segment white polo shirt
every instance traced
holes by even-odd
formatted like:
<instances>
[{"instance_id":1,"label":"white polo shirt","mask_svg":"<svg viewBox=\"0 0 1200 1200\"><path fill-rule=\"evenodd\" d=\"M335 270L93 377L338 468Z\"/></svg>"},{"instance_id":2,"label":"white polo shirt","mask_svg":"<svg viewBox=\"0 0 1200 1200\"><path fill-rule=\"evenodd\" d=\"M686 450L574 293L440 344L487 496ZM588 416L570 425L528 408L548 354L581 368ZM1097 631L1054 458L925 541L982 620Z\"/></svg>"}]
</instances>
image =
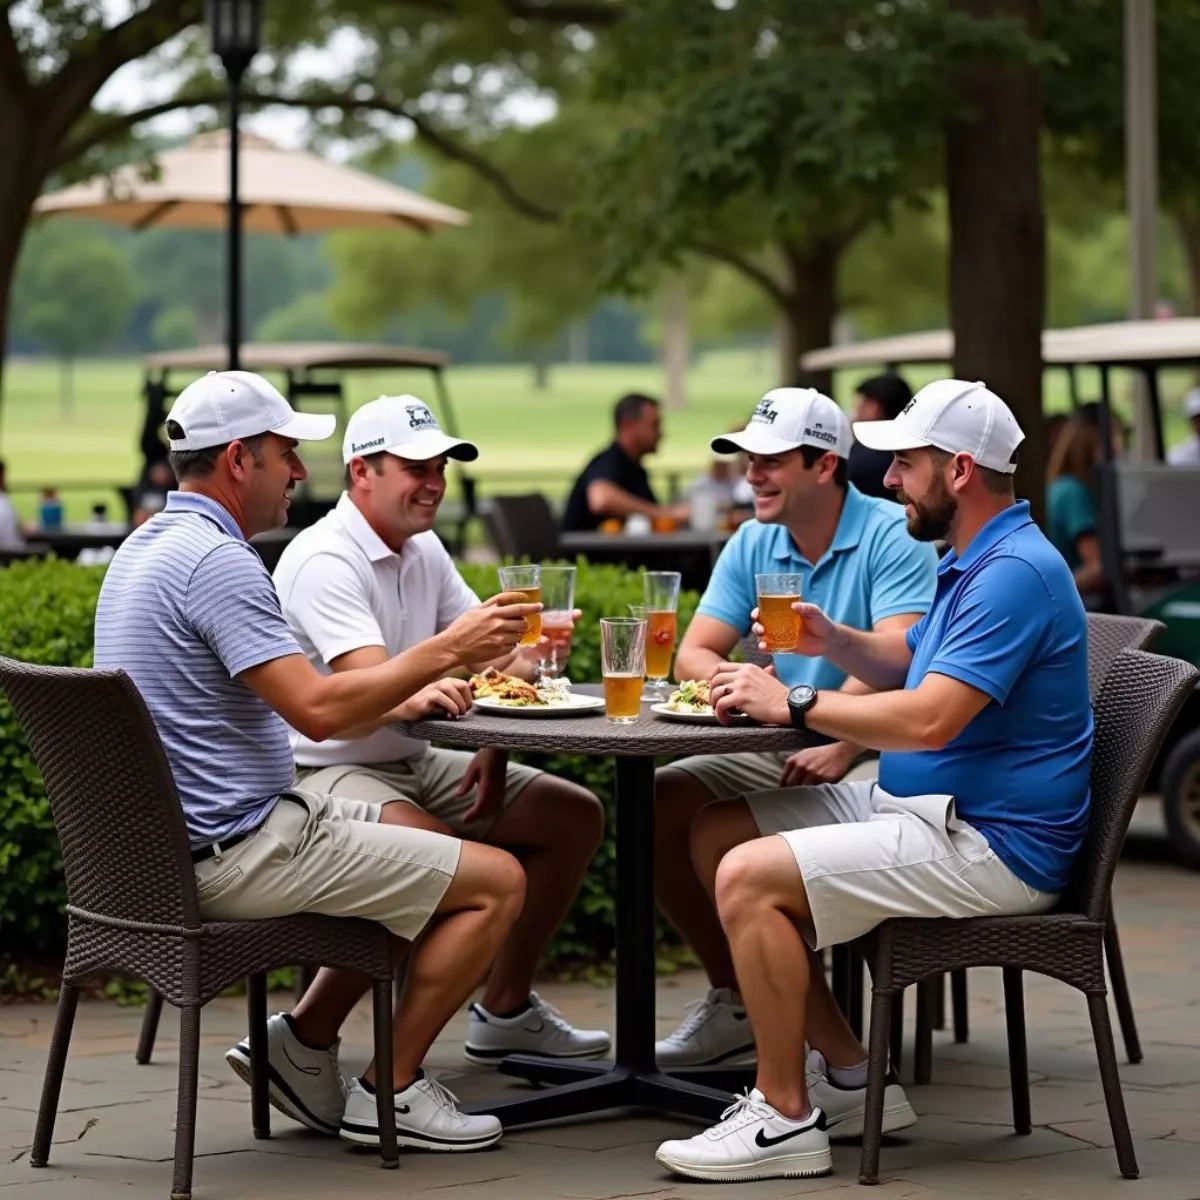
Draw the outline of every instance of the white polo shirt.
<instances>
[{"instance_id":1,"label":"white polo shirt","mask_svg":"<svg viewBox=\"0 0 1200 1200\"><path fill-rule=\"evenodd\" d=\"M391 657L439 633L480 600L462 579L437 535L431 531L409 538L399 555L386 546L345 492L334 509L314 525L298 533L284 551L273 574L283 612L303 652L321 674L331 674L330 661L346 653L367 646L383 646ZM424 752L428 744L386 728L360 739L330 739L317 744L291 729L291 743L297 765L306 767L399 761Z\"/></svg>"}]
</instances>

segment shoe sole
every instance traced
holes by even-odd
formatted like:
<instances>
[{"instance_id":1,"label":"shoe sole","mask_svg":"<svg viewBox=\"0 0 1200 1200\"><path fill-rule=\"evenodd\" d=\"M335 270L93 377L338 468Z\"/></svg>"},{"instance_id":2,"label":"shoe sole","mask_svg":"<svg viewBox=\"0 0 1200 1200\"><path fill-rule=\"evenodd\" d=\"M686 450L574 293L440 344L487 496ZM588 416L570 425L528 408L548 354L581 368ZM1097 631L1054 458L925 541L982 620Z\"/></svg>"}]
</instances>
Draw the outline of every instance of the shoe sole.
<instances>
[{"instance_id":1,"label":"shoe sole","mask_svg":"<svg viewBox=\"0 0 1200 1200\"><path fill-rule=\"evenodd\" d=\"M832 1171L832 1157L829 1148L821 1150L775 1157L756 1163L726 1166L716 1165L697 1165L682 1163L661 1152L656 1153L656 1162L675 1174L704 1181L739 1182L775 1178L801 1178L825 1175Z\"/></svg>"},{"instance_id":2,"label":"shoe sole","mask_svg":"<svg viewBox=\"0 0 1200 1200\"><path fill-rule=\"evenodd\" d=\"M884 1135L901 1131L916 1124L918 1117L906 1098L889 1104L885 1102L881 1131ZM865 1109L848 1115L835 1122L830 1120L826 1130L831 1141L839 1141L859 1139L863 1136L865 1117Z\"/></svg>"},{"instance_id":3,"label":"shoe sole","mask_svg":"<svg viewBox=\"0 0 1200 1200\"><path fill-rule=\"evenodd\" d=\"M406 1131L397 1126L397 1146L439 1153L471 1152L488 1148L500 1140L503 1129L484 1138L470 1141L456 1141L432 1139L410 1131ZM380 1142L378 1128L374 1126L358 1125L343 1122L339 1131L340 1138L356 1145L378 1149Z\"/></svg>"},{"instance_id":4,"label":"shoe sole","mask_svg":"<svg viewBox=\"0 0 1200 1200\"><path fill-rule=\"evenodd\" d=\"M268 1095L271 1106L284 1115L314 1131L329 1136L338 1136L339 1126L325 1123L307 1110L272 1066L268 1062ZM234 1072L247 1086L251 1086L251 1073L248 1048L244 1051L240 1045L228 1051L225 1056L226 1061Z\"/></svg>"},{"instance_id":5,"label":"shoe sole","mask_svg":"<svg viewBox=\"0 0 1200 1200\"><path fill-rule=\"evenodd\" d=\"M555 1054L528 1048L514 1048L481 1050L464 1045L463 1056L467 1061L477 1065L496 1066L506 1057L517 1054L530 1054L549 1059L566 1061L573 1060L592 1060L605 1058L611 1051L611 1044L594 1049L569 1053Z\"/></svg>"}]
</instances>

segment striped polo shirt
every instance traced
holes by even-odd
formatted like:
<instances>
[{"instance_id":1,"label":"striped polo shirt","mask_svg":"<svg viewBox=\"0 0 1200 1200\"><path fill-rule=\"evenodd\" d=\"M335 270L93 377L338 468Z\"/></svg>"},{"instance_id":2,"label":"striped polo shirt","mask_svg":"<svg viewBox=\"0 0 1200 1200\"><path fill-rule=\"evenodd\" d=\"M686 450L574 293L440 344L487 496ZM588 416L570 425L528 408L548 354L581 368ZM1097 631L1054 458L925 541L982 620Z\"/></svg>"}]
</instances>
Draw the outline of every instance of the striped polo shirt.
<instances>
[{"instance_id":1,"label":"striped polo shirt","mask_svg":"<svg viewBox=\"0 0 1200 1200\"><path fill-rule=\"evenodd\" d=\"M266 818L279 796L294 783L294 765L286 722L237 677L241 672L267 661L301 652L284 619L271 577L227 510L214 500L194 492L170 492L165 509L134 532L118 549L105 576L96 611L95 667L125 669L144 698L161 739L179 792L193 849L251 829Z\"/></svg>"}]
</instances>

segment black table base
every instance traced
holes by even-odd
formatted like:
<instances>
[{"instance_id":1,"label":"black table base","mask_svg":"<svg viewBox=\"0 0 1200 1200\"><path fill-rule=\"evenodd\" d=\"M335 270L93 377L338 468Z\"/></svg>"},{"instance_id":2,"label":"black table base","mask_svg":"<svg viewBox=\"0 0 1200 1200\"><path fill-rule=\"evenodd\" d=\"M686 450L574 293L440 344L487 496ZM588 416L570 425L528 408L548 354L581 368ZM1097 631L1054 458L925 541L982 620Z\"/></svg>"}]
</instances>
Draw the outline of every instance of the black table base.
<instances>
[{"instance_id":1,"label":"black table base","mask_svg":"<svg viewBox=\"0 0 1200 1200\"><path fill-rule=\"evenodd\" d=\"M501 1062L500 1071L539 1084L559 1085L538 1094L475 1106L469 1112L495 1114L506 1128L545 1120L589 1114L619 1107L645 1107L713 1122L730 1102L730 1093L660 1072L655 1065L655 904L653 886L654 758L617 757L616 762L616 854L618 903L616 917L616 1055L614 1063L581 1062L530 1055L512 1055Z\"/></svg>"}]
</instances>

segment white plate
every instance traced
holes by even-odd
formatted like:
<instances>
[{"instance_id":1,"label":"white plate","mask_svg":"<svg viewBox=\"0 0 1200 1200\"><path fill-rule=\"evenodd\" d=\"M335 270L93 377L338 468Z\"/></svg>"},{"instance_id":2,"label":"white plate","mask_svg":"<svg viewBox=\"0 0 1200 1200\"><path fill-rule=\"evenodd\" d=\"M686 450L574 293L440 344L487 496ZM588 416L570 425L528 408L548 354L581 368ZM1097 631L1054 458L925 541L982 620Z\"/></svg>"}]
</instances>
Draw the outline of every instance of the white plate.
<instances>
[{"instance_id":1,"label":"white plate","mask_svg":"<svg viewBox=\"0 0 1200 1200\"><path fill-rule=\"evenodd\" d=\"M721 725L713 712L703 713L674 711L665 703L651 705L651 711L657 715L667 720L683 723L706 725ZM731 723L735 724L745 722L749 720L743 713L731 718Z\"/></svg>"},{"instance_id":2,"label":"white plate","mask_svg":"<svg viewBox=\"0 0 1200 1200\"><path fill-rule=\"evenodd\" d=\"M489 697L475 699L474 704L475 708L488 715L494 715L529 718L546 718L578 716L604 710L604 699L600 697L571 693L565 702L544 706L513 706L499 702Z\"/></svg>"}]
</instances>

